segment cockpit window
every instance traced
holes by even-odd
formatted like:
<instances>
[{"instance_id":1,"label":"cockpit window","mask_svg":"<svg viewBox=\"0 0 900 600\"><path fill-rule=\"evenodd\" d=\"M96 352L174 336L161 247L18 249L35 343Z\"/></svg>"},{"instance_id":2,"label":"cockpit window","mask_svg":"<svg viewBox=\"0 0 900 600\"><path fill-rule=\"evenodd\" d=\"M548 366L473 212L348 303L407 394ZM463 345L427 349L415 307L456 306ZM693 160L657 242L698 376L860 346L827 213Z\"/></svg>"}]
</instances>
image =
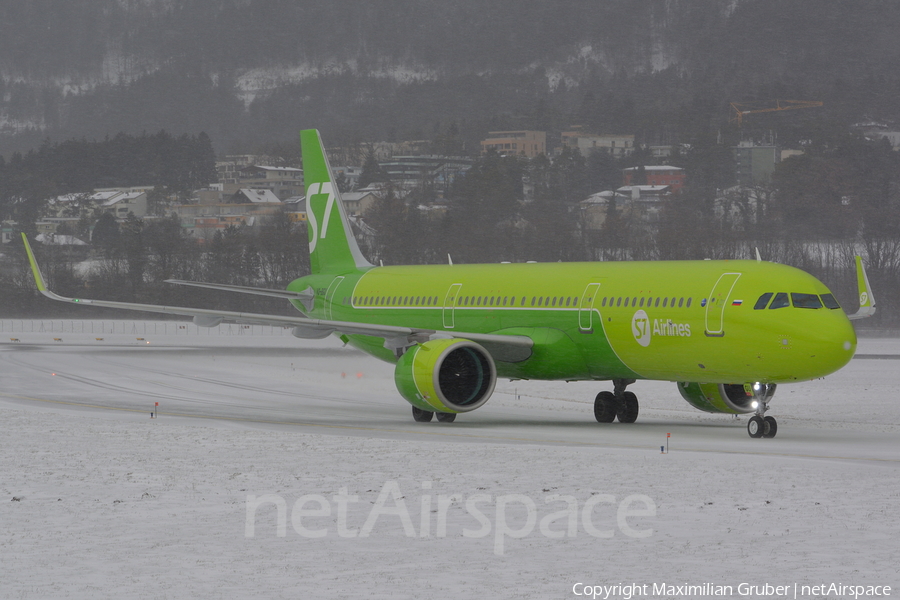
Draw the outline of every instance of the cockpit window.
<instances>
[{"instance_id":1,"label":"cockpit window","mask_svg":"<svg viewBox=\"0 0 900 600\"><path fill-rule=\"evenodd\" d=\"M765 309L769 301L773 295L773 293L765 293L760 296L755 305L753 309L758 310Z\"/></svg>"},{"instance_id":2,"label":"cockpit window","mask_svg":"<svg viewBox=\"0 0 900 600\"><path fill-rule=\"evenodd\" d=\"M768 309L777 309L791 306L790 305L790 301L787 293L776 293L774 300L773 300Z\"/></svg>"},{"instance_id":3,"label":"cockpit window","mask_svg":"<svg viewBox=\"0 0 900 600\"><path fill-rule=\"evenodd\" d=\"M795 308L818 309L823 307L821 299L816 294L795 293L791 293L792 302Z\"/></svg>"},{"instance_id":4,"label":"cockpit window","mask_svg":"<svg viewBox=\"0 0 900 600\"><path fill-rule=\"evenodd\" d=\"M825 307L829 309L840 309L841 307L832 294L823 294L821 297Z\"/></svg>"}]
</instances>

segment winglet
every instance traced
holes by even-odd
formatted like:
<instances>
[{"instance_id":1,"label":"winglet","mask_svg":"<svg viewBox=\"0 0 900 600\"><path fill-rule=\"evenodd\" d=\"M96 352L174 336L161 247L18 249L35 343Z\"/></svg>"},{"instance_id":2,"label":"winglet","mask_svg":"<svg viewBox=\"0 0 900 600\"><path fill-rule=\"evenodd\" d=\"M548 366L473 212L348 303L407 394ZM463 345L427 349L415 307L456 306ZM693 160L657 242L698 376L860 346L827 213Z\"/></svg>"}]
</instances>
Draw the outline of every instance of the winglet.
<instances>
[{"instance_id":1,"label":"winglet","mask_svg":"<svg viewBox=\"0 0 900 600\"><path fill-rule=\"evenodd\" d=\"M61 296L49 290L38 265L36 259L28 241L25 232L21 234L32 272L35 280L36 285L41 294L51 299L61 301L91 304L90 300L80 300Z\"/></svg>"},{"instance_id":2,"label":"winglet","mask_svg":"<svg viewBox=\"0 0 900 600\"><path fill-rule=\"evenodd\" d=\"M23 231L21 234L30 265L38 290L44 295L48 290L41 272L27 238L26 234Z\"/></svg>"},{"instance_id":3,"label":"winglet","mask_svg":"<svg viewBox=\"0 0 900 600\"><path fill-rule=\"evenodd\" d=\"M854 315L848 315L849 319L853 320L865 318L873 316L876 311L876 302L865 270L860 256L856 256L857 279L858 283L860 308Z\"/></svg>"}]
</instances>

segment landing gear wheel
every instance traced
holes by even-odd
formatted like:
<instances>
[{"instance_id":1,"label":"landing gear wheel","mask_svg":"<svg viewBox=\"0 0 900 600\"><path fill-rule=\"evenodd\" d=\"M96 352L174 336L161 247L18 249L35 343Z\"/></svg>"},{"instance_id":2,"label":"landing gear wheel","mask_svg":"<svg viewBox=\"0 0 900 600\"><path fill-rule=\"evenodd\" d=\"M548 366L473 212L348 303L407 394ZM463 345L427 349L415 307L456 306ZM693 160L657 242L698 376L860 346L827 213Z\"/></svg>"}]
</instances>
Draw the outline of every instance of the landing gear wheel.
<instances>
[{"instance_id":1,"label":"landing gear wheel","mask_svg":"<svg viewBox=\"0 0 900 600\"><path fill-rule=\"evenodd\" d=\"M438 422L451 423L456 419L456 413L443 413L439 412L436 413Z\"/></svg>"},{"instance_id":2,"label":"landing gear wheel","mask_svg":"<svg viewBox=\"0 0 900 600\"><path fill-rule=\"evenodd\" d=\"M434 416L434 412L424 410L414 406L412 408L412 412L415 422L430 422Z\"/></svg>"},{"instance_id":3,"label":"landing gear wheel","mask_svg":"<svg viewBox=\"0 0 900 600\"><path fill-rule=\"evenodd\" d=\"M764 419L764 429L763 438L774 438L777 432L777 422L774 417L770 416L766 416Z\"/></svg>"},{"instance_id":4,"label":"landing gear wheel","mask_svg":"<svg viewBox=\"0 0 900 600\"><path fill-rule=\"evenodd\" d=\"M631 392L624 392L622 400L619 404L616 415L620 423L633 423L635 422L639 412L639 405L638 400L635 394Z\"/></svg>"},{"instance_id":5,"label":"landing gear wheel","mask_svg":"<svg viewBox=\"0 0 900 600\"><path fill-rule=\"evenodd\" d=\"M597 394L594 405L594 415L597 421L603 423L612 423L616 416L618 401L613 393L608 391L604 391Z\"/></svg>"},{"instance_id":6,"label":"landing gear wheel","mask_svg":"<svg viewBox=\"0 0 900 600\"><path fill-rule=\"evenodd\" d=\"M751 438L761 438L766 430L765 421L759 415L755 415L748 420L747 430Z\"/></svg>"}]
</instances>

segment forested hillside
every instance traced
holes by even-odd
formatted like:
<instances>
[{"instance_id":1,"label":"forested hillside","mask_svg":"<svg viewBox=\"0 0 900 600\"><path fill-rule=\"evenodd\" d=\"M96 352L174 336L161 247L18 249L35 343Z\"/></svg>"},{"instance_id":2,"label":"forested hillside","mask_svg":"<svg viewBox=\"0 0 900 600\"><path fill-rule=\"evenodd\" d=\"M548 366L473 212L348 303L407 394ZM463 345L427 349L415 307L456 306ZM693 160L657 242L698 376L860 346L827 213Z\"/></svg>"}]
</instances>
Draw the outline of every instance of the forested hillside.
<instances>
[{"instance_id":1,"label":"forested hillside","mask_svg":"<svg viewBox=\"0 0 900 600\"><path fill-rule=\"evenodd\" d=\"M783 98L824 100L823 115L844 123L865 118L898 119L898 72L900 4L887 0L860 3L843 0L703 0L570 2L538 0L405 0L344 4L321 0L234 0L212 3L189 0L73 0L69 2L1 0L0 5L0 155L36 147L46 136L53 140L166 130L175 134L207 132L219 152L288 139L301 127L316 126L332 142L429 137L436 128L455 121L470 147L489 129L516 127L564 129L575 121L608 132L629 132L649 141L679 142L727 123L729 101Z\"/></svg>"}]
</instances>

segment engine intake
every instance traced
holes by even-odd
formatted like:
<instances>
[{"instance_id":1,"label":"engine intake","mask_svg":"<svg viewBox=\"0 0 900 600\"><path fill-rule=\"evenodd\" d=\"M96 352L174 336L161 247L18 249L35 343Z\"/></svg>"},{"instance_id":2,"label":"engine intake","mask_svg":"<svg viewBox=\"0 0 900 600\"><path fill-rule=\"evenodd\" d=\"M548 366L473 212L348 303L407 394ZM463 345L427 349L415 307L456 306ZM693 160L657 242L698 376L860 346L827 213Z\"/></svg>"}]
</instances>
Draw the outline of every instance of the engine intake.
<instances>
[{"instance_id":1,"label":"engine intake","mask_svg":"<svg viewBox=\"0 0 900 600\"><path fill-rule=\"evenodd\" d=\"M395 369L395 383L400 394L411 404L421 409L434 412L457 413L472 411L486 403L493 391L496 381L496 367L489 353L477 343L461 339L437 339L412 347L399 359Z\"/></svg>"},{"instance_id":2,"label":"engine intake","mask_svg":"<svg viewBox=\"0 0 900 600\"><path fill-rule=\"evenodd\" d=\"M678 389L684 399L695 408L703 411L715 413L742 414L750 413L756 410L754 403L755 399L753 393L742 384L725 384L686 382L678 382ZM774 393L775 385L769 384L768 396Z\"/></svg>"}]
</instances>

